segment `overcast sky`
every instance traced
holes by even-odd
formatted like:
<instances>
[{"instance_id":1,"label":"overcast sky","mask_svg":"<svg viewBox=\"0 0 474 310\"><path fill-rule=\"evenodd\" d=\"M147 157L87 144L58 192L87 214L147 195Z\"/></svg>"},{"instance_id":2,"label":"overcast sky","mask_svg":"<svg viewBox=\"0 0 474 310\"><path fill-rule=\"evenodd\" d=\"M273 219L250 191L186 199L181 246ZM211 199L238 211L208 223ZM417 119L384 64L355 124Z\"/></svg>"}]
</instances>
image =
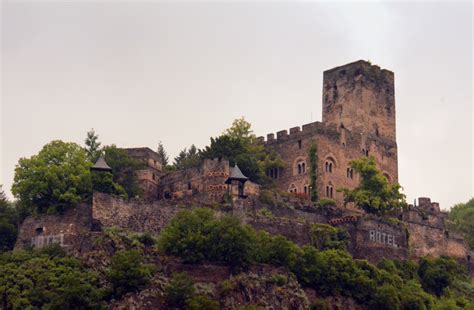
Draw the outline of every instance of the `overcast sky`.
<instances>
[{"instance_id":1,"label":"overcast sky","mask_svg":"<svg viewBox=\"0 0 474 310\"><path fill-rule=\"evenodd\" d=\"M360 59L368 60L395 72L399 178L410 203L415 197L428 196L446 208L473 197L473 23L473 8L470 2L409 2L335 3L324 2L288 3L123 2L33 2L3 1L1 17L2 36L1 55L1 167L0 180L9 194L18 158L32 156L53 138L82 144L87 130L95 128L103 144L115 144L122 147L147 146L155 150L161 140L172 157L192 143L202 147L231 124L233 119L245 116L258 136L321 119L322 75L324 70Z\"/></svg>"}]
</instances>

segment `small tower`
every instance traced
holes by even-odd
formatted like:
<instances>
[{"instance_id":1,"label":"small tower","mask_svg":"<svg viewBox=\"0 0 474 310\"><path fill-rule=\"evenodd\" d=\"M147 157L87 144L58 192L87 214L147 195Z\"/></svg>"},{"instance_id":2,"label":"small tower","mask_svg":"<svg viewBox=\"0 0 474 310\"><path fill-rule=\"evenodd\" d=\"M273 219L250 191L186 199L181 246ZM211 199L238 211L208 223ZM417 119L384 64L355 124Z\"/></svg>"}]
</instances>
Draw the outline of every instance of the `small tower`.
<instances>
[{"instance_id":1,"label":"small tower","mask_svg":"<svg viewBox=\"0 0 474 310\"><path fill-rule=\"evenodd\" d=\"M244 191L245 182L248 181L248 177L244 176L240 169L239 168L236 163L236 165L232 168L231 174L225 182L225 183L229 185L229 192L233 194L233 186L237 186L238 188L238 197L243 198L245 198Z\"/></svg>"},{"instance_id":2,"label":"small tower","mask_svg":"<svg viewBox=\"0 0 474 310\"><path fill-rule=\"evenodd\" d=\"M100 156L98 160L96 162L90 169L93 173L95 171L98 172L112 172L112 168L107 164L103 156Z\"/></svg>"}]
</instances>

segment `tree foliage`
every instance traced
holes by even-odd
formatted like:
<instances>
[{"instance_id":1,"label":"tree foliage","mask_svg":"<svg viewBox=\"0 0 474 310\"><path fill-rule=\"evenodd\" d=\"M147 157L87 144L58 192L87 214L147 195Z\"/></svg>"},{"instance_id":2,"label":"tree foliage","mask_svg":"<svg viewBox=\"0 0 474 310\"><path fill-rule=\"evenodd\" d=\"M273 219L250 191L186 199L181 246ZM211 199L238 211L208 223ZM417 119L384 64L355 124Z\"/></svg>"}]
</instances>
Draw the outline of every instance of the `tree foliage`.
<instances>
[{"instance_id":1,"label":"tree foliage","mask_svg":"<svg viewBox=\"0 0 474 310\"><path fill-rule=\"evenodd\" d=\"M90 161L93 163L97 160L101 153L101 147L100 149L101 144L98 140L98 136L95 132L93 128L91 130L87 132L87 136L85 140L86 149L87 155Z\"/></svg>"},{"instance_id":2,"label":"tree foliage","mask_svg":"<svg viewBox=\"0 0 474 310\"><path fill-rule=\"evenodd\" d=\"M243 118L235 120L230 128L226 129L222 135L215 138L211 138L211 144L204 149L200 155L204 158L224 158L229 160L232 166L237 164L243 173L252 181L261 184L267 184L272 181L265 173L271 168L284 168L284 162L274 153L270 153L265 150L263 143L259 142L257 138L253 133L250 123Z\"/></svg>"},{"instance_id":3,"label":"tree foliage","mask_svg":"<svg viewBox=\"0 0 474 310\"><path fill-rule=\"evenodd\" d=\"M129 156L125 150L117 148L115 145L110 145L103 148L104 157L106 162L112 169L112 181L117 184L110 184L116 192L115 193L120 195L124 191L126 195L124 197L133 198L141 195L142 191L139 185L135 172L145 166L145 163Z\"/></svg>"},{"instance_id":4,"label":"tree foliage","mask_svg":"<svg viewBox=\"0 0 474 310\"><path fill-rule=\"evenodd\" d=\"M380 216L385 214L399 211L406 206L405 195L400 192L401 186L398 184L390 184L387 179L377 168L373 157L363 157L359 159L351 161L351 166L355 172L359 173L361 180L360 185L352 190L344 188L339 190L344 193L344 203L354 203L355 206L369 213L375 214Z\"/></svg>"},{"instance_id":5,"label":"tree foliage","mask_svg":"<svg viewBox=\"0 0 474 310\"><path fill-rule=\"evenodd\" d=\"M19 220L17 211L13 205L9 202L0 184L0 252L7 251L13 249L16 239L18 230L17 226Z\"/></svg>"},{"instance_id":6,"label":"tree foliage","mask_svg":"<svg viewBox=\"0 0 474 310\"><path fill-rule=\"evenodd\" d=\"M169 157L161 141L160 141L158 145L157 152L159 159L160 163L162 164L163 168L166 168L168 166L169 162Z\"/></svg>"},{"instance_id":7,"label":"tree foliage","mask_svg":"<svg viewBox=\"0 0 474 310\"><path fill-rule=\"evenodd\" d=\"M130 250L128 251L121 251L116 253L112 258L111 263L107 271L107 279L112 285L114 292L114 296L119 297L126 293L138 290L148 284L151 277L151 268L143 263L143 258L137 250Z\"/></svg>"},{"instance_id":8,"label":"tree foliage","mask_svg":"<svg viewBox=\"0 0 474 310\"><path fill-rule=\"evenodd\" d=\"M251 228L245 225L242 225L238 219L232 216L226 216L218 220L209 209L197 209L193 211L183 211L179 213L161 233L158 241L158 245L161 250L167 254L181 257L184 262L191 263L201 262L205 260L220 262L224 262L235 268L245 267L251 262L252 242L254 236Z\"/></svg>"},{"instance_id":9,"label":"tree foliage","mask_svg":"<svg viewBox=\"0 0 474 310\"><path fill-rule=\"evenodd\" d=\"M37 252L29 252L19 251L0 254L0 304L7 309L97 309L106 308L103 299L105 292L100 288L98 276L95 272L88 271L74 258L60 256L48 256L45 251Z\"/></svg>"},{"instance_id":10,"label":"tree foliage","mask_svg":"<svg viewBox=\"0 0 474 310\"><path fill-rule=\"evenodd\" d=\"M174 167L179 170L182 169L186 169L194 167L198 167L201 162L201 159L200 150L196 148L194 144L189 147L189 149L185 148L182 150L174 160Z\"/></svg>"},{"instance_id":11,"label":"tree foliage","mask_svg":"<svg viewBox=\"0 0 474 310\"><path fill-rule=\"evenodd\" d=\"M40 213L60 211L74 204L90 199L92 188L89 169L91 164L87 157L86 151L77 144L55 140L45 145L39 153L29 158L21 158L16 167L15 172L14 183L12 187L12 191L15 197L19 199L21 203L28 206L32 206Z\"/></svg>"},{"instance_id":12,"label":"tree foliage","mask_svg":"<svg viewBox=\"0 0 474 310\"><path fill-rule=\"evenodd\" d=\"M467 202L458 204L451 208L448 217L449 220L448 225L449 229L462 234L472 249L474 250L474 197Z\"/></svg>"}]
</instances>

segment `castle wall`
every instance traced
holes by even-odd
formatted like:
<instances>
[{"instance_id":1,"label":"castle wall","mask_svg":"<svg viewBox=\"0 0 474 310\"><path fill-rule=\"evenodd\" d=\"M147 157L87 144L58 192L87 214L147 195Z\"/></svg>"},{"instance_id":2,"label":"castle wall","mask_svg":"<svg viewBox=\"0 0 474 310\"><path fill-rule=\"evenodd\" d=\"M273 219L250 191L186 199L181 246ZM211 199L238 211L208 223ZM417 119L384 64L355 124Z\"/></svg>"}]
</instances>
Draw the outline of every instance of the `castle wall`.
<instances>
[{"instance_id":1,"label":"castle wall","mask_svg":"<svg viewBox=\"0 0 474 310\"><path fill-rule=\"evenodd\" d=\"M92 225L92 216L90 205L81 204L73 208L66 210L62 215L51 215L31 216L25 219L20 227L17 240L15 245L15 249L22 249L32 247L40 248L44 246L56 243L65 248L79 248L81 243L85 240L84 237L91 229Z\"/></svg>"},{"instance_id":2,"label":"castle wall","mask_svg":"<svg viewBox=\"0 0 474 310\"><path fill-rule=\"evenodd\" d=\"M276 185L283 191L297 191L297 193L309 193L309 174L310 170L309 157L309 150L312 144L316 143L318 160L317 175L317 190L320 197L333 198L340 206L343 202L343 195L336 190L343 187L353 188L359 184L358 175L353 171L348 171L350 161L364 156L373 156L379 169L386 175L391 182L398 182L397 155L397 147L395 143L372 135L362 135L358 133L353 133L345 129L337 129L333 126L328 126L319 122L303 125L302 130L298 127L290 129L289 135L286 130L278 132L276 137L272 134L268 135L265 144L267 150L276 152L286 164L285 168L281 168L275 181ZM305 169L301 173L298 166L301 162L305 164ZM330 170L326 168L327 163L332 165Z\"/></svg>"},{"instance_id":3,"label":"castle wall","mask_svg":"<svg viewBox=\"0 0 474 310\"><path fill-rule=\"evenodd\" d=\"M138 201L126 201L107 194L95 192L93 196L92 215L93 219L103 227L118 227L127 229L138 232L148 232L154 234L158 234L161 230L174 216L181 209L176 206L172 206L166 205L159 201L150 202Z\"/></svg>"}]
</instances>

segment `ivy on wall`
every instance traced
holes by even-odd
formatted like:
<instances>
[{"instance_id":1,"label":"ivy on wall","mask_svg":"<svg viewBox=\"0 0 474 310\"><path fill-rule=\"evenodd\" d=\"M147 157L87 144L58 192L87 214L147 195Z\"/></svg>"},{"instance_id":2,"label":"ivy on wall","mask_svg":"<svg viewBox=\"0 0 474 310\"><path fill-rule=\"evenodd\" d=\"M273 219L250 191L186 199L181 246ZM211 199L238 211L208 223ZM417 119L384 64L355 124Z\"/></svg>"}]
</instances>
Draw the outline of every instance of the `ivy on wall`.
<instances>
[{"instance_id":1,"label":"ivy on wall","mask_svg":"<svg viewBox=\"0 0 474 310\"><path fill-rule=\"evenodd\" d=\"M313 143L310 148L309 150L310 168L310 195L311 201L316 202L318 199L317 188L316 183L317 185L317 148L316 144Z\"/></svg>"}]
</instances>

